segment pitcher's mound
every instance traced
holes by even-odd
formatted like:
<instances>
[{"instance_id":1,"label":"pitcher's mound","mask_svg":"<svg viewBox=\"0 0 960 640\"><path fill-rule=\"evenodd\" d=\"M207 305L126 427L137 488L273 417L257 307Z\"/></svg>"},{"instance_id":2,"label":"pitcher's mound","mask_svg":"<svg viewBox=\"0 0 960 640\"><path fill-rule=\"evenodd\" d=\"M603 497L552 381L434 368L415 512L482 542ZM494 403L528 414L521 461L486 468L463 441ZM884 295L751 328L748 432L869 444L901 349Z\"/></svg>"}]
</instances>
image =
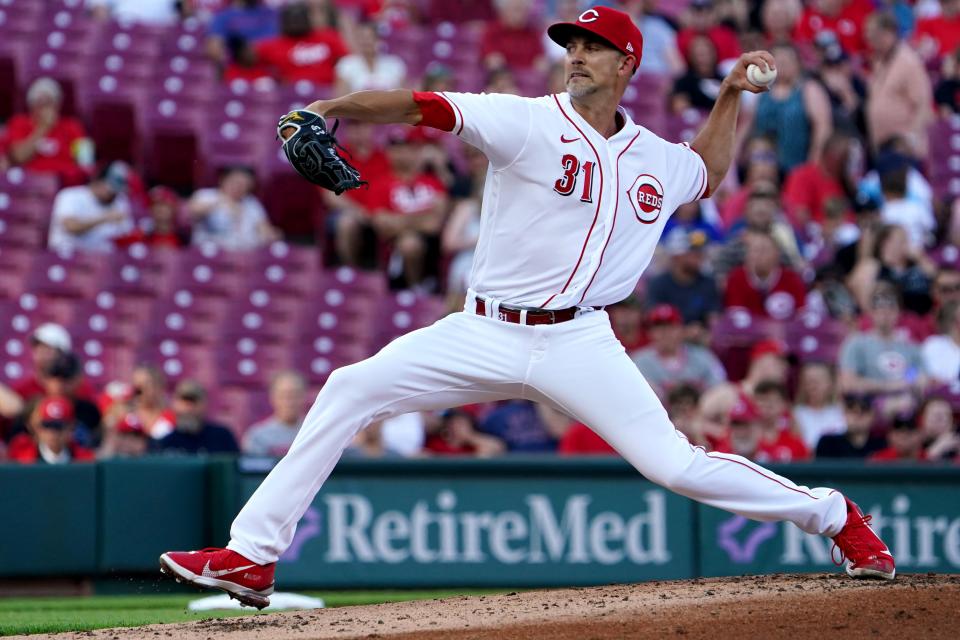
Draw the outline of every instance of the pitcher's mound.
<instances>
[{"instance_id":1,"label":"pitcher's mound","mask_svg":"<svg viewBox=\"0 0 960 640\"><path fill-rule=\"evenodd\" d=\"M751 638L798 640L803 638L855 640L861 638L923 638L927 640L957 638L960 627L960 575L904 574L892 582L856 581L839 574L808 574L704 579L514 593L505 595L466 597L264 615L251 617L57 635L57 640L68 638L111 638L121 640L141 640L158 638L251 640L387 638L394 640L481 640L498 639L587 640L637 638Z\"/></svg>"}]
</instances>

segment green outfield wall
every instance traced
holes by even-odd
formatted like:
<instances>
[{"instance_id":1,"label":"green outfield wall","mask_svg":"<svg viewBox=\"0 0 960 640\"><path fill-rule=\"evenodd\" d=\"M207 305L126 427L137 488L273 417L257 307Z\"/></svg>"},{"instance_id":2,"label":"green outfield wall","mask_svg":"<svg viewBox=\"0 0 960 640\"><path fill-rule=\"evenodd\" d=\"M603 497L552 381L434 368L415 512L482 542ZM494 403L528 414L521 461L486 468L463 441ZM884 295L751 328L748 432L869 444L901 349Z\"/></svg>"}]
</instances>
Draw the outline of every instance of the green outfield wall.
<instances>
[{"instance_id":1,"label":"green outfield wall","mask_svg":"<svg viewBox=\"0 0 960 640\"><path fill-rule=\"evenodd\" d=\"M533 458L491 460L343 461L305 514L292 545L278 565L278 578L287 588L581 585L736 574L829 570L832 566L829 540L804 534L790 524L755 522L694 503L644 480L621 460ZM77 575L103 578L155 571L158 554L164 551L224 544L233 514L256 488L273 461L251 459L154 458L61 467L0 465L0 577ZM808 464L774 469L807 486L832 486L850 494L874 515L873 523L895 553L900 571L960 572L960 468Z\"/></svg>"}]
</instances>

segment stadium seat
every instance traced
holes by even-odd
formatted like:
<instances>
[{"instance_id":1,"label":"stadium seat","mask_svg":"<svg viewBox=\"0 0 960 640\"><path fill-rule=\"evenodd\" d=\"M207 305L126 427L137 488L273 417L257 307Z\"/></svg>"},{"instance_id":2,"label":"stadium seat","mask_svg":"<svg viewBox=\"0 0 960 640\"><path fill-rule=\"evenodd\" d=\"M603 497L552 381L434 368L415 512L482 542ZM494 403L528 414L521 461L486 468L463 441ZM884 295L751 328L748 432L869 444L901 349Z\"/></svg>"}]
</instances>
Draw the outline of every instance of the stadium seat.
<instances>
[{"instance_id":1,"label":"stadium seat","mask_svg":"<svg viewBox=\"0 0 960 640\"><path fill-rule=\"evenodd\" d=\"M30 271L27 275L25 282L27 289L39 295L63 298L88 298L99 289L107 261L105 256L93 254L67 254L63 255L51 252L44 252L36 255Z\"/></svg>"}]
</instances>

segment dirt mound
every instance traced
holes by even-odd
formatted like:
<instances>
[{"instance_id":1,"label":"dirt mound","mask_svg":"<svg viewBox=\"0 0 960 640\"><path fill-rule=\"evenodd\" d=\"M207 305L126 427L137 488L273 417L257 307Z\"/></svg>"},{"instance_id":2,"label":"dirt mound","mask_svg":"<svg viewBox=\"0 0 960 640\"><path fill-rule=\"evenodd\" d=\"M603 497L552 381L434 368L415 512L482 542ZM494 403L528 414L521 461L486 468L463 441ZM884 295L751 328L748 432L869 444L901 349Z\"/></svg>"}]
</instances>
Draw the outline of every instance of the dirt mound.
<instances>
[{"instance_id":1,"label":"dirt mound","mask_svg":"<svg viewBox=\"0 0 960 640\"><path fill-rule=\"evenodd\" d=\"M57 640L99 638L117 640L209 639L250 640L388 638L392 640L454 639L461 640L519 639L567 640L680 637L684 638L753 637L795 640L802 638L854 640L860 638L956 638L960 622L960 575L900 575L895 582L854 581L838 573L721 578L554 590L340 608L127 629L114 629L46 636Z\"/></svg>"}]
</instances>

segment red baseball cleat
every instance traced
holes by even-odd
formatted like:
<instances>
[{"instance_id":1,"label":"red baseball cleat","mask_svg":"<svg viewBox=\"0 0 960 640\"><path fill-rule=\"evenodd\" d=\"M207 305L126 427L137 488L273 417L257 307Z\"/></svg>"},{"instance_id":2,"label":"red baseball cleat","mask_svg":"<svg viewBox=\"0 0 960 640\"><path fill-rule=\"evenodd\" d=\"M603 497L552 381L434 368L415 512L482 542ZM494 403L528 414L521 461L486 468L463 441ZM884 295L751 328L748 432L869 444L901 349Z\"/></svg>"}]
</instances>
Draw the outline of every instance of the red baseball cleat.
<instances>
[{"instance_id":1,"label":"red baseball cleat","mask_svg":"<svg viewBox=\"0 0 960 640\"><path fill-rule=\"evenodd\" d=\"M199 587L220 589L243 604L262 609L269 605L269 596L274 590L274 575L275 563L260 566L239 554L227 549L207 548L199 551L179 552L168 552L160 555L160 564L161 572L172 576L179 582L186 581Z\"/></svg>"},{"instance_id":2,"label":"red baseball cleat","mask_svg":"<svg viewBox=\"0 0 960 640\"><path fill-rule=\"evenodd\" d=\"M845 497L847 508L847 520L842 531L833 538L835 548L839 548L841 556L839 561L833 560L839 566L846 559L846 573L855 578L872 577L893 580L896 574L895 561L889 549L869 525L872 516L865 515L855 503Z\"/></svg>"}]
</instances>

